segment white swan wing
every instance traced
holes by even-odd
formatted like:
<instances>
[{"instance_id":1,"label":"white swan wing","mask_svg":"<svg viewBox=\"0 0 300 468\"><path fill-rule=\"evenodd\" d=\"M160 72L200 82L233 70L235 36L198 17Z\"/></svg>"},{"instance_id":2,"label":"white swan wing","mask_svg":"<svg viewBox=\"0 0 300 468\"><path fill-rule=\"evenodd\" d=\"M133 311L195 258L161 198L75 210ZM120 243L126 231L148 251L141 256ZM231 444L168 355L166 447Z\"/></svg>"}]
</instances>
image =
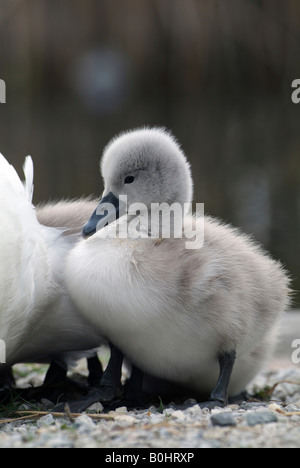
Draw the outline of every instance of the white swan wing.
<instances>
[{"instance_id":1,"label":"white swan wing","mask_svg":"<svg viewBox=\"0 0 300 468\"><path fill-rule=\"evenodd\" d=\"M35 210L31 202L33 191L33 164L31 158L26 158L24 169L26 179L24 185L15 170L1 154L0 157L0 296L0 339L5 340L8 354L18 343L22 338L29 323L30 316L45 293L45 281L49 280L50 269L47 251L42 230L37 220Z\"/></svg>"}]
</instances>

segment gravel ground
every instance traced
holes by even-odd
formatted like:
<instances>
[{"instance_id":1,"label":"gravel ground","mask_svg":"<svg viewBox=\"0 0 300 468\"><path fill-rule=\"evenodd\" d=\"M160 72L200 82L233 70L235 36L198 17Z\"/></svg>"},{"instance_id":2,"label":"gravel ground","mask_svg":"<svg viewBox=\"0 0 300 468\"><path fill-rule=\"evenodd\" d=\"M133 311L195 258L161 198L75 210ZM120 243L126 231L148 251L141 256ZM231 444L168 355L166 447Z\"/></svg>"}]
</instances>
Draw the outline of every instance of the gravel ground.
<instances>
[{"instance_id":1,"label":"gravel ground","mask_svg":"<svg viewBox=\"0 0 300 468\"><path fill-rule=\"evenodd\" d=\"M174 406L157 408L153 407L142 411L128 411L125 407L104 415L100 413L91 415L83 414L75 418L54 416L50 414L32 416L28 419L0 423L0 448L150 448L155 449L172 448L176 449L199 448L300 448L300 364L293 364L291 360L291 344L293 340L300 337L300 315L291 315L289 325L283 326L283 340L269 369L258 376L248 389L251 394L263 393L267 394L267 388L274 387L268 402L253 401L232 405L225 408L216 408L211 411L206 408L202 409L192 400L187 401L185 409L178 409ZM35 378L42 380L42 369L37 366L31 368L31 373L28 374L28 367L18 366L19 373L26 372L25 382Z\"/></svg>"}]
</instances>

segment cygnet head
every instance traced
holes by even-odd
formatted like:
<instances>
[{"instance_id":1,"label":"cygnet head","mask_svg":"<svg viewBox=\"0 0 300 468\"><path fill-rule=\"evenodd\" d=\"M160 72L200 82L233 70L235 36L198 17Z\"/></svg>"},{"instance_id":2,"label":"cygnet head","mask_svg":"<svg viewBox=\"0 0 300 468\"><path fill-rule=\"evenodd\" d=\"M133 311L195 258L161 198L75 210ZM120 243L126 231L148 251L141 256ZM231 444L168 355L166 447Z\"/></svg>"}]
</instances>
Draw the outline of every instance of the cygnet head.
<instances>
[{"instance_id":1,"label":"cygnet head","mask_svg":"<svg viewBox=\"0 0 300 468\"><path fill-rule=\"evenodd\" d=\"M114 139L106 146L100 163L105 189L99 207L106 202L112 203L118 210L120 195L127 195L127 206L137 203L142 203L148 207L153 203L166 203L171 204L175 202L183 205L192 201L193 186L190 167L181 148L171 133L161 128L143 128L124 133ZM83 230L83 234L86 238L95 233L97 224L100 218L98 208Z\"/></svg>"}]
</instances>

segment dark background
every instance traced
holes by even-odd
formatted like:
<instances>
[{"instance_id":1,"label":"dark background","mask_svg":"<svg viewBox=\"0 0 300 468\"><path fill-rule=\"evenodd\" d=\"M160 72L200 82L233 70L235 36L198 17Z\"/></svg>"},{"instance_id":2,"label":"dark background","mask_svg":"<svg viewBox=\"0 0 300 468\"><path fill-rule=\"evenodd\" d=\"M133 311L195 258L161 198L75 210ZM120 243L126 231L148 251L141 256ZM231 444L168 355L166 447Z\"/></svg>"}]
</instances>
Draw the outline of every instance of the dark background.
<instances>
[{"instance_id":1,"label":"dark background","mask_svg":"<svg viewBox=\"0 0 300 468\"><path fill-rule=\"evenodd\" d=\"M300 77L300 0L0 0L0 78L5 80L7 88L6 104L0 104L0 150L20 173L25 155L31 154L35 164L35 202L94 193L99 197L103 188L97 167L103 147L117 132L145 125L165 126L174 132L192 164L195 187L195 201L205 202L205 212L220 217L254 235L276 258L281 259L292 274L294 289L300 289L300 106L291 102L292 81ZM300 306L300 294L295 296L294 306Z\"/></svg>"}]
</instances>

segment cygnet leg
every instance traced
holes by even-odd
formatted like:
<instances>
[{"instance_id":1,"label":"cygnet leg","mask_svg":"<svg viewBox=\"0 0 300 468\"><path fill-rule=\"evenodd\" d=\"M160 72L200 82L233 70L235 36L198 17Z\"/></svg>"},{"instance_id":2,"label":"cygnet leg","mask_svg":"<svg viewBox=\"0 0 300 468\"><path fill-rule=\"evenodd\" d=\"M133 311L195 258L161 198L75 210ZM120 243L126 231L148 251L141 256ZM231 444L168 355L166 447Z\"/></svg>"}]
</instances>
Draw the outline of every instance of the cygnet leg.
<instances>
[{"instance_id":1,"label":"cygnet leg","mask_svg":"<svg viewBox=\"0 0 300 468\"><path fill-rule=\"evenodd\" d=\"M67 380L67 367L64 367L54 361L51 361L50 365L47 372L45 376L44 383L45 386L57 385L63 381Z\"/></svg>"},{"instance_id":2,"label":"cygnet leg","mask_svg":"<svg viewBox=\"0 0 300 468\"><path fill-rule=\"evenodd\" d=\"M0 402L1 404L5 404L9 402L11 400L12 392L15 382L13 374L12 367L7 364L4 363L0 363Z\"/></svg>"},{"instance_id":3,"label":"cygnet leg","mask_svg":"<svg viewBox=\"0 0 300 468\"><path fill-rule=\"evenodd\" d=\"M99 359L97 354L94 355L94 356L87 359L87 365L89 373L88 378L88 384L91 386L96 386L100 384L102 376L103 376L103 370L102 365Z\"/></svg>"},{"instance_id":4,"label":"cygnet leg","mask_svg":"<svg viewBox=\"0 0 300 468\"><path fill-rule=\"evenodd\" d=\"M125 398L129 400L132 399L132 400L139 399L142 393L144 374L144 372L138 368L136 366L132 365L132 370L131 375L128 381L126 382L125 387Z\"/></svg>"},{"instance_id":5,"label":"cygnet leg","mask_svg":"<svg viewBox=\"0 0 300 468\"><path fill-rule=\"evenodd\" d=\"M0 389L9 389L15 384L15 380L13 374L12 367L7 364L3 363L0 363Z\"/></svg>"},{"instance_id":6,"label":"cygnet leg","mask_svg":"<svg viewBox=\"0 0 300 468\"><path fill-rule=\"evenodd\" d=\"M144 372L139 369L136 366L132 365L132 370L130 378L127 381L124 387L124 395L121 399L113 401L111 404L105 405L105 410L113 410L121 406L125 406L130 409L136 409L145 408L145 404L143 390L143 386Z\"/></svg>"},{"instance_id":7,"label":"cygnet leg","mask_svg":"<svg viewBox=\"0 0 300 468\"><path fill-rule=\"evenodd\" d=\"M200 407L207 407L211 408L215 406L226 406L228 403L228 387L236 357L236 353L234 349L233 351L220 354L218 357L219 367L220 365L220 371L218 381L215 387L210 396L210 400L204 403L200 403Z\"/></svg>"},{"instance_id":8,"label":"cygnet leg","mask_svg":"<svg viewBox=\"0 0 300 468\"><path fill-rule=\"evenodd\" d=\"M109 361L101 379L98 389L100 396L100 401L112 401L115 397L120 396L121 390L121 379L122 367L124 356L122 352L116 347L110 343L110 349L111 353Z\"/></svg>"},{"instance_id":9,"label":"cygnet leg","mask_svg":"<svg viewBox=\"0 0 300 468\"><path fill-rule=\"evenodd\" d=\"M87 395L75 401L68 402L69 406L71 412L78 413L84 411L94 403L111 401L115 398L120 396L121 392L121 375L124 356L122 352L112 344L110 342L110 347L111 353L109 362L104 372L99 385L90 390ZM56 406L53 410L59 412L64 411L65 404L63 403Z\"/></svg>"}]
</instances>

